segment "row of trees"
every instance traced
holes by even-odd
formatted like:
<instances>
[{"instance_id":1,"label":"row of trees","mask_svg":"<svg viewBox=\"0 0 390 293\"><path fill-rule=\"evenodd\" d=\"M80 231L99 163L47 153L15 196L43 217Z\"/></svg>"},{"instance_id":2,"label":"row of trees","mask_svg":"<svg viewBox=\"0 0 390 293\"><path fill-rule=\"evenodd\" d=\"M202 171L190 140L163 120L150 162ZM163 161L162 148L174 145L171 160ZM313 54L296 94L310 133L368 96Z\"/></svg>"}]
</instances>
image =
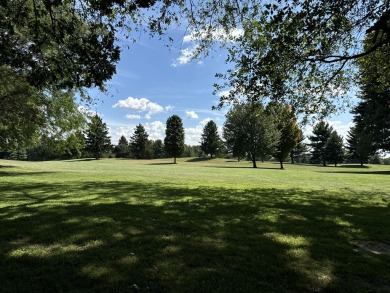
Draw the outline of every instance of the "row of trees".
<instances>
[{"instance_id":1,"label":"row of trees","mask_svg":"<svg viewBox=\"0 0 390 293\"><path fill-rule=\"evenodd\" d=\"M129 142L123 135L119 140L118 144L114 149L115 156L119 158L127 158L131 157L137 159L141 159L160 158L170 156L174 158L174 163L176 163L176 158L181 156L186 149L184 142L184 130L181 118L177 115L173 115L167 119L164 143L160 140L153 141L148 138L149 136L143 125L139 124L136 126ZM91 120L86 135L86 149L97 159L99 159L103 153L107 152L112 148L106 125L98 115L95 115Z\"/></svg>"}]
</instances>

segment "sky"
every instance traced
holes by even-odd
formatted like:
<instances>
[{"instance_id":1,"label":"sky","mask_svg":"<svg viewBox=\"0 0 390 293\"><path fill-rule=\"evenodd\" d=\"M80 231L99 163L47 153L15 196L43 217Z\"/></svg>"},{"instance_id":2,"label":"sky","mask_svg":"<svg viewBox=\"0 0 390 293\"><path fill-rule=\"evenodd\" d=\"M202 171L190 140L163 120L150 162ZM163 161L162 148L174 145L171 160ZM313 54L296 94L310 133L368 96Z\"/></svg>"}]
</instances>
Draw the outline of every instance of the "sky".
<instances>
[{"instance_id":1,"label":"sky","mask_svg":"<svg viewBox=\"0 0 390 293\"><path fill-rule=\"evenodd\" d=\"M123 42L122 47L121 61L117 64L117 72L109 83L107 96L95 90L90 92L91 96L96 99L96 104L91 106L90 109L97 112L109 128L112 144L117 144L122 134L129 140L136 125L142 124L145 128L149 135L149 139L164 139L166 121L169 116L176 114L182 118L185 131L185 143L189 145L198 145L205 125L209 120L214 120L218 127L221 134L227 108L220 110L212 110L212 106L218 105L219 95L213 95L213 84L224 82L215 77L215 73L224 73L233 65L225 63L226 52L222 49L216 48L207 56L196 60L190 60L194 45L191 35L182 30L178 29L169 33L176 40L167 48L168 41L150 38L146 35L140 37L136 44ZM331 117L328 121L344 138L351 125L352 116L347 112L338 116ZM309 124L305 130L306 135L310 133L312 128Z\"/></svg>"}]
</instances>

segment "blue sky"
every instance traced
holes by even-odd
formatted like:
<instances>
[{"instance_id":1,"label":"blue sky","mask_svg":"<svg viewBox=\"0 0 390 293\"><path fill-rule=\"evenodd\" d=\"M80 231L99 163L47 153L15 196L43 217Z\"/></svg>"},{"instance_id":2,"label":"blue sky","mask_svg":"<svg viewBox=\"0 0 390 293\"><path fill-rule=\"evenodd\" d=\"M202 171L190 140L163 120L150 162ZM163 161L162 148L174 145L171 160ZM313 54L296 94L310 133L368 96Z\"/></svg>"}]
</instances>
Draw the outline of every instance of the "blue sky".
<instances>
[{"instance_id":1,"label":"blue sky","mask_svg":"<svg viewBox=\"0 0 390 293\"><path fill-rule=\"evenodd\" d=\"M129 139L133 132L136 125L140 123L145 126L150 139L163 139L165 134L165 124L168 117L175 114L182 118L185 130L186 143L192 145L198 144L205 123L210 119L214 120L221 130L227 109L211 111L212 106L217 104L219 97L213 94L213 84L220 82L215 76L216 73L225 73L229 66L225 62L225 52L221 49L217 49L208 56L198 60L190 60L191 53L194 45L191 41L191 37L183 31L178 30L173 32L176 41L168 48L165 40L151 39L146 35L140 38L136 44L129 43L129 48L123 47L121 59L117 66L117 73L109 83L109 95L105 95L94 91L91 92L92 97L97 98L97 103L90 109L100 114L109 127L112 143L116 145L121 135ZM340 134L345 135L350 126L351 115L347 113L328 120ZM307 126L305 132L310 133L311 127Z\"/></svg>"}]
</instances>

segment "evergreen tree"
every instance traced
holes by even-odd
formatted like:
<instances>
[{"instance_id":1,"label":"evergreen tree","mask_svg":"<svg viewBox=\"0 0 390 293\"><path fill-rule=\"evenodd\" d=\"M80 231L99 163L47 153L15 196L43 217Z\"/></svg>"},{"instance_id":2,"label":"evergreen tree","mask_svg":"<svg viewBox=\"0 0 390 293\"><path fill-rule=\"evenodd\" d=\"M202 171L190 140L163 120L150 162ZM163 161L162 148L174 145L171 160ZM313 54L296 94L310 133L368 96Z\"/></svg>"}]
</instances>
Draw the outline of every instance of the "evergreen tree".
<instances>
[{"instance_id":1,"label":"evergreen tree","mask_svg":"<svg viewBox=\"0 0 390 293\"><path fill-rule=\"evenodd\" d=\"M184 150L184 130L181 118L177 115L173 115L167 119L166 126L166 133L164 141L165 149L166 153L174 157L174 162L176 165L176 158L182 154Z\"/></svg>"},{"instance_id":2,"label":"evergreen tree","mask_svg":"<svg viewBox=\"0 0 390 293\"><path fill-rule=\"evenodd\" d=\"M163 140L158 139L154 142L153 149L153 154L154 158L163 158L164 156L164 145L162 141Z\"/></svg>"},{"instance_id":3,"label":"evergreen tree","mask_svg":"<svg viewBox=\"0 0 390 293\"><path fill-rule=\"evenodd\" d=\"M133 157L137 159L144 159L147 157L146 155L148 140L148 134L145 129L143 125L139 124L138 124L135 129L133 134L130 139L130 150L132 154Z\"/></svg>"},{"instance_id":4,"label":"evergreen tree","mask_svg":"<svg viewBox=\"0 0 390 293\"><path fill-rule=\"evenodd\" d=\"M312 154L311 159L311 161L316 162L322 162L324 167L325 165L326 167L326 161L324 157L324 149L327 142L333 130L333 129L332 125L331 127L328 122L320 121L320 122L316 124L313 128L313 135L308 137L311 142L310 145L312 149L311 154Z\"/></svg>"},{"instance_id":5,"label":"evergreen tree","mask_svg":"<svg viewBox=\"0 0 390 293\"><path fill-rule=\"evenodd\" d=\"M294 164L296 162L300 163L301 162L303 157L307 158L307 153L309 152L308 147L306 143L304 143L304 141L306 138L303 134L302 130L300 130L300 132L298 142L296 146L293 149L290 154L291 159L291 163Z\"/></svg>"},{"instance_id":6,"label":"evergreen tree","mask_svg":"<svg viewBox=\"0 0 390 293\"><path fill-rule=\"evenodd\" d=\"M92 154L96 159L100 159L104 153L110 150L111 146L110 138L108 135L108 129L106 125L97 114L91 117L91 121L88 124L88 128L86 132L86 138L85 142L86 150Z\"/></svg>"},{"instance_id":7,"label":"evergreen tree","mask_svg":"<svg viewBox=\"0 0 390 293\"><path fill-rule=\"evenodd\" d=\"M364 132L358 132L358 129L356 127L352 127L348 132L346 142L347 140L346 149L348 150L348 154L350 159L358 159L362 167L365 161L366 163L371 155L372 156L375 152L375 148L372 142L372 135Z\"/></svg>"},{"instance_id":8,"label":"evergreen tree","mask_svg":"<svg viewBox=\"0 0 390 293\"><path fill-rule=\"evenodd\" d=\"M221 141L218 132L217 126L213 120L209 120L211 121L208 121L203 130L203 132L201 138L201 149L205 154L209 154L211 158L212 157L215 156L219 149L221 144Z\"/></svg>"},{"instance_id":9,"label":"evergreen tree","mask_svg":"<svg viewBox=\"0 0 390 293\"><path fill-rule=\"evenodd\" d=\"M332 163L333 163L336 167L338 163L342 163L344 158L343 140L342 136L338 135L336 131L332 131L332 132L324 147L323 159Z\"/></svg>"},{"instance_id":10,"label":"evergreen tree","mask_svg":"<svg viewBox=\"0 0 390 293\"><path fill-rule=\"evenodd\" d=\"M119 140L117 147L116 145L114 149L115 157L118 158L125 158L129 157L129 152L130 152L129 148L129 144L126 138L122 135Z\"/></svg>"}]
</instances>

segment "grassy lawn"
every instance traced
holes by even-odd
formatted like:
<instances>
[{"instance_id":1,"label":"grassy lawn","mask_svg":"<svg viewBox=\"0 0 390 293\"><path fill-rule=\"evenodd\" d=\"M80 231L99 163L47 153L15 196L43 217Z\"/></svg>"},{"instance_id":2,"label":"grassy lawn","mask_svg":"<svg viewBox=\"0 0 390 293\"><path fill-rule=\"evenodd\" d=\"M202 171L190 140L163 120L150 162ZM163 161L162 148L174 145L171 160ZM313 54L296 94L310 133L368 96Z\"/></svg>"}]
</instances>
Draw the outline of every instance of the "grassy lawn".
<instances>
[{"instance_id":1,"label":"grassy lawn","mask_svg":"<svg viewBox=\"0 0 390 293\"><path fill-rule=\"evenodd\" d=\"M260 163L258 169L252 169L250 162L239 162L216 159L208 161L181 159L177 165L170 164L171 160L142 161L106 159L53 162L24 162L0 160L0 292L313 292L390 292L390 166L370 166L362 169L355 166L325 167L286 164L286 170L279 170L279 164Z\"/></svg>"}]
</instances>

